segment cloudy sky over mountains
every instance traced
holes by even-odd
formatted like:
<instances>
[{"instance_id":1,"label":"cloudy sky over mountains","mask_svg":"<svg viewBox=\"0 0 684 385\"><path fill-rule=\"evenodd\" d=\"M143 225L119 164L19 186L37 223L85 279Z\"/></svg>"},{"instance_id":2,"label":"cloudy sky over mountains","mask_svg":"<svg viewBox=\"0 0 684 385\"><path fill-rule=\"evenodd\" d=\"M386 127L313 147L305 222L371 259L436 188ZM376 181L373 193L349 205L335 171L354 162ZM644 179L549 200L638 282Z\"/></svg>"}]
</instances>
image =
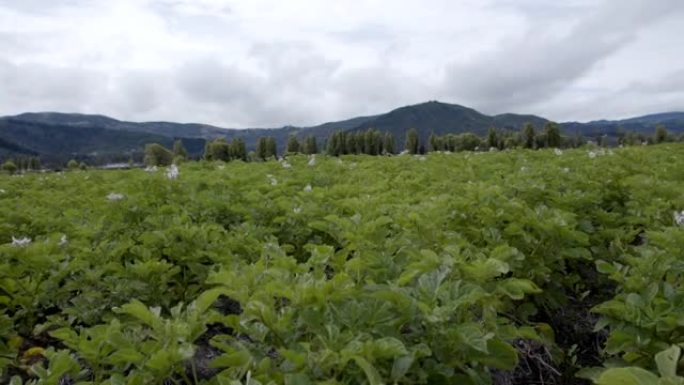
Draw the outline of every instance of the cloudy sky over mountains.
<instances>
[{"instance_id":1,"label":"cloudy sky over mountains","mask_svg":"<svg viewBox=\"0 0 684 385\"><path fill-rule=\"evenodd\" d=\"M349 0L345 1L319 0L0 0L0 116L30 111L101 113L125 120L163 120L200 122L232 127L273 127L287 124L308 125L360 115L380 113L399 106L431 100L463 104L487 113L515 112L536 114L560 121L627 117L641 114L684 109L684 0Z\"/></svg>"}]
</instances>

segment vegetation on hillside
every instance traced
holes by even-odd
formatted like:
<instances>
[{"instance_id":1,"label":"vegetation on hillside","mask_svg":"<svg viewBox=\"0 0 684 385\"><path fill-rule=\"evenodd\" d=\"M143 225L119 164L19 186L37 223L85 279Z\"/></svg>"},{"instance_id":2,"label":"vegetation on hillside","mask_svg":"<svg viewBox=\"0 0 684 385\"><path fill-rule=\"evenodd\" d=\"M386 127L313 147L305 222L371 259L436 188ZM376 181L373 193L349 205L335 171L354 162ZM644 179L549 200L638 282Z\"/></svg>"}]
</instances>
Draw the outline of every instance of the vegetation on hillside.
<instances>
[{"instance_id":1,"label":"vegetation on hillside","mask_svg":"<svg viewBox=\"0 0 684 385\"><path fill-rule=\"evenodd\" d=\"M514 148L521 140L514 135L528 124L534 125L534 142L522 141L526 147L555 147L543 136L548 120L537 116L510 113L490 116L463 106L433 101L396 109L381 115L361 117L309 127L286 126L281 128L241 129L225 129L203 124L186 124L167 122L125 122L99 115L48 113L28 113L10 117L0 117L0 163L11 158L39 156L43 165L53 169L62 167L72 158L95 166L110 163L143 163L143 146L148 143L158 143L170 149L176 140L181 140L189 159L198 159L203 156L206 143L220 137L229 142L239 139L244 142L246 155L255 150L254 158L263 159L256 150L260 137L271 137L283 156L287 151L288 140L293 137L301 147L299 152L314 153L324 150L326 141L330 141L335 132L345 133L346 141L353 141L357 136L370 130L377 131L383 138L383 147L392 147L394 151L382 150L387 153L399 152L405 149L405 138L411 128L415 129L422 147L417 152L429 151L429 136L462 136L468 147L473 135L483 138L487 137L490 128L495 128L499 137L505 137L509 141L496 146L480 145L480 149L487 150L491 147ZM673 112L615 121L602 120L584 123L570 122L558 124L560 131L577 143L592 141L600 145L613 146L619 144L636 145L646 141L660 142L664 137L653 138L653 134L661 128L667 127L668 141L682 139L684 131L684 113ZM339 154L369 152L353 143L344 143L350 150ZM311 139L316 141L316 151L301 148Z\"/></svg>"}]
</instances>

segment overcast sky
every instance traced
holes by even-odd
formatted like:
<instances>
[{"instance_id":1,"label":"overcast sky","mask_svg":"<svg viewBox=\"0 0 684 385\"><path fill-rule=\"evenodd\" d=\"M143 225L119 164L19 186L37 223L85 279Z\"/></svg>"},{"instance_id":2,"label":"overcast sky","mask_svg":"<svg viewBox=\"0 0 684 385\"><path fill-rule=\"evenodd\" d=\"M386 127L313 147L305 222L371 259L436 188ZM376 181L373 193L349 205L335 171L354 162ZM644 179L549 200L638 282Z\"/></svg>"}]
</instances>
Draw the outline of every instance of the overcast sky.
<instances>
[{"instance_id":1,"label":"overcast sky","mask_svg":"<svg viewBox=\"0 0 684 385\"><path fill-rule=\"evenodd\" d=\"M435 100L465 105L487 113L515 112L536 114L559 121L627 117L642 114L684 109L684 0L290 0L0 0L0 116L35 111L98 113L133 121L160 120L208 123L228 127L279 127L287 124L309 125L356 116L384 112L403 105Z\"/></svg>"}]
</instances>

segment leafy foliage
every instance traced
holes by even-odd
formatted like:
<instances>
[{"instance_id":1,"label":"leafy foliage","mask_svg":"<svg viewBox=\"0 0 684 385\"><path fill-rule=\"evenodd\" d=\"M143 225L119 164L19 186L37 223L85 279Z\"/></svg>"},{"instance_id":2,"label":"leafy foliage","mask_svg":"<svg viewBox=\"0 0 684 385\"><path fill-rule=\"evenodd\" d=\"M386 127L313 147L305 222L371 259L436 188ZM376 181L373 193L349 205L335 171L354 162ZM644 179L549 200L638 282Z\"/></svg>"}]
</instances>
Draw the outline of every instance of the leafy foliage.
<instances>
[{"instance_id":1,"label":"leafy foliage","mask_svg":"<svg viewBox=\"0 0 684 385\"><path fill-rule=\"evenodd\" d=\"M174 158L174 154L172 151L157 143L153 143L145 145L145 150L144 163L149 166L167 166L173 163ZM78 165L76 163L76 168Z\"/></svg>"},{"instance_id":2,"label":"leafy foliage","mask_svg":"<svg viewBox=\"0 0 684 385\"><path fill-rule=\"evenodd\" d=\"M602 358L606 367L582 374L602 385L651 383L678 384L681 333L684 230L671 215L684 207L682 145L667 144L600 152L540 150L391 157L343 156L339 158L288 156L288 168L276 162L185 162L177 179L168 180L163 173L132 170L0 176L0 383L50 384L65 381L100 384L435 384L448 383L490 385L503 373L514 373L529 358L521 347L531 341L551 351L550 367L570 366L572 349L564 343L549 315L576 303L591 303L602 318L595 328L608 336Z\"/></svg>"}]
</instances>

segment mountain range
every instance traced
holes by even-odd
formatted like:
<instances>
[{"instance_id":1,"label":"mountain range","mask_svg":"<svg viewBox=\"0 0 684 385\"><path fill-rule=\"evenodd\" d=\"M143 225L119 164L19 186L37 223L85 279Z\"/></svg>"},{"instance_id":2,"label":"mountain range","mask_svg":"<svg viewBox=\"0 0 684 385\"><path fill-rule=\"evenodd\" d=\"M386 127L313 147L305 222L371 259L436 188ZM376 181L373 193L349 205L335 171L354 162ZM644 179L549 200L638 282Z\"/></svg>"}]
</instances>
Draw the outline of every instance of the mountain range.
<instances>
[{"instance_id":1,"label":"mountain range","mask_svg":"<svg viewBox=\"0 0 684 385\"><path fill-rule=\"evenodd\" d=\"M315 136L320 144L334 131L356 131L374 128L380 131L393 133L400 148L408 128L417 128L421 140L425 141L431 133L439 134L471 132L483 136L490 127L517 130L527 123L531 123L539 130L548 120L540 116L509 113L490 116L460 105L432 101L398 108L383 114L359 117L307 127L299 127L231 129L196 123L150 122L137 123L117 120L106 116L50 112L28 113L12 116L0 117L0 159L16 156L39 156L46 162L61 162L66 158L89 159L99 162L127 160L132 157L139 157L145 144L155 142L170 147L175 139L182 140L189 153L198 157L202 152L206 140L221 137L231 139L239 137L244 139L249 149L253 149L260 136L271 136L275 138L279 149L283 149L289 135L300 137ZM669 112L619 120L600 120L583 123L577 122L560 123L564 134L593 137L601 135L615 136L622 129L651 135L658 124L664 124L670 132L684 133L684 112Z\"/></svg>"}]
</instances>

